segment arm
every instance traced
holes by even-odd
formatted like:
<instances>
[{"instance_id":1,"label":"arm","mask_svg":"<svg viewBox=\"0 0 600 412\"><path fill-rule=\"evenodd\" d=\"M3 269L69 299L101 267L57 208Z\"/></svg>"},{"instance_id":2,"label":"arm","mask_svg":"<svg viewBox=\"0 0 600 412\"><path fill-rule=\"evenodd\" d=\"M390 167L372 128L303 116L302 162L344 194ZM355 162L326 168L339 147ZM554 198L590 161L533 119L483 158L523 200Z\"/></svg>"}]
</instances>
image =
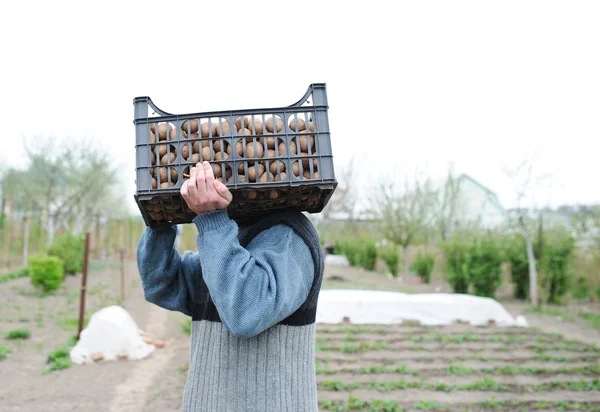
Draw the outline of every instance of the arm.
<instances>
[{"instance_id":1,"label":"arm","mask_svg":"<svg viewBox=\"0 0 600 412\"><path fill-rule=\"evenodd\" d=\"M305 300L311 288L314 275L314 264L308 245L287 225L278 225L261 233L245 248L241 247L237 238L238 228L237 224L229 218L226 211L221 210L197 216L194 221L199 230L198 245L199 254L203 270L203 276L221 319L226 328L236 337L245 338L255 336L289 316L298 309Z\"/></svg>"},{"instance_id":2,"label":"arm","mask_svg":"<svg viewBox=\"0 0 600 412\"><path fill-rule=\"evenodd\" d=\"M182 257L174 246L177 230L175 226L164 227L152 229L147 227L142 235L137 247L137 263L146 300L168 310L179 311L189 316L191 315L191 309L194 295L196 275L200 269L200 260L198 254L186 251Z\"/></svg>"}]
</instances>

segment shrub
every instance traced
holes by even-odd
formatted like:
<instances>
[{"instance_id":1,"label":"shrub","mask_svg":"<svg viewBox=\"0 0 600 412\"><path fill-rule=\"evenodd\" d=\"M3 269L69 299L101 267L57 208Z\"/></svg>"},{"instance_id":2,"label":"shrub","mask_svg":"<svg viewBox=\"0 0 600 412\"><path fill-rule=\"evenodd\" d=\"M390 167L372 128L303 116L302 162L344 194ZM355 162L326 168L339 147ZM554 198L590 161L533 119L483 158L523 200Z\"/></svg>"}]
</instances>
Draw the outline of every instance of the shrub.
<instances>
[{"instance_id":1,"label":"shrub","mask_svg":"<svg viewBox=\"0 0 600 412\"><path fill-rule=\"evenodd\" d=\"M502 281L502 258L498 241L492 235L486 235L476 241L470 245L468 253L468 266L469 280L473 288L474 295L494 298L496 290L500 285Z\"/></svg>"},{"instance_id":2,"label":"shrub","mask_svg":"<svg viewBox=\"0 0 600 412\"><path fill-rule=\"evenodd\" d=\"M446 277L451 286L454 293L468 293L469 288L468 259L468 246L460 235L455 235L452 239L442 244L442 249L446 259L447 273Z\"/></svg>"},{"instance_id":3,"label":"shrub","mask_svg":"<svg viewBox=\"0 0 600 412\"><path fill-rule=\"evenodd\" d=\"M334 253L338 254L345 255L352 266L357 266L365 268L367 270L373 271L375 268L377 253L375 242L369 238L346 238L337 242L334 247Z\"/></svg>"},{"instance_id":4,"label":"shrub","mask_svg":"<svg viewBox=\"0 0 600 412\"><path fill-rule=\"evenodd\" d=\"M29 259L29 266L31 283L35 286L41 286L45 292L49 292L58 289L63 281L64 273L63 264L62 260L56 257L35 257Z\"/></svg>"},{"instance_id":5,"label":"shrub","mask_svg":"<svg viewBox=\"0 0 600 412\"><path fill-rule=\"evenodd\" d=\"M424 283L430 283L431 278L431 274L433 270L435 261L435 255L428 253L423 253L419 252L418 256L411 266L411 271L418 274L418 275Z\"/></svg>"},{"instance_id":6,"label":"shrub","mask_svg":"<svg viewBox=\"0 0 600 412\"><path fill-rule=\"evenodd\" d=\"M48 251L48 255L57 257L61 259L63 263L64 274L75 275L73 274L81 273L83 264L84 244L84 238L81 236L77 236L70 233L57 236L51 248Z\"/></svg>"},{"instance_id":7,"label":"shrub","mask_svg":"<svg viewBox=\"0 0 600 412\"><path fill-rule=\"evenodd\" d=\"M5 336L7 340L13 340L20 339L22 340L29 339L31 335L31 332L27 329L16 329L9 331Z\"/></svg>"},{"instance_id":8,"label":"shrub","mask_svg":"<svg viewBox=\"0 0 600 412\"><path fill-rule=\"evenodd\" d=\"M507 240L505 251L507 259L510 265L511 280L514 285L513 293L515 298L524 300L529 298L529 268L525 238L521 233Z\"/></svg>"},{"instance_id":9,"label":"shrub","mask_svg":"<svg viewBox=\"0 0 600 412\"><path fill-rule=\"evenodd\" d=\"M400 254L397 246L392 244L381 248L379 251L379 256L385 263L388 269L393 276L396 277L398 273L398 267L400 259Z\"/></svg>"},{"instance_id":10,"label":"shrub","mask_svg":"<svg viewBox=\"0 0 600 412\"><path fill-rule=\"evenodd\" d=\"M574 239L569 234L556 232L544 237L542 251L542 255L540 261L540 276L544 299L547 303L556 304L561 304L569 291L572 281L572 270L570 266L575 247Z\"/></svg>"}]
</instances>

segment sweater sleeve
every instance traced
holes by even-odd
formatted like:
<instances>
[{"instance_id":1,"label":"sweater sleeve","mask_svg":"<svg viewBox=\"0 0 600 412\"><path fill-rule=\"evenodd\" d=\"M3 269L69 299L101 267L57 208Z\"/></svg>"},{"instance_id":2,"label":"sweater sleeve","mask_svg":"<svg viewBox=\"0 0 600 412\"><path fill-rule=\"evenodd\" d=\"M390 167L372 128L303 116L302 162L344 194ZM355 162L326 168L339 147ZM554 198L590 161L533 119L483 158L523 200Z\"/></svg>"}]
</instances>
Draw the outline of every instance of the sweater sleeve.
<instances>
[{"instance_id":1,"label":"sweater sleeve","mask_svg":"<svg viewBox=\"0 0 600 412\"><path fill-rule=\"evenodd\" d=\"M204 279L224 326L236 337L245 338L255 336L294 313L306 299L310 290L314 275L314 263L309 248L301 237L291 228L286 225L277 225L257 235L246 248L241 246L237 238L238 225L230 219L225 211L218 211L200 215L193 219L199 230L198 247Z\"/></svg>"},{"instance_id":2,"label":"sweater sleeve","mask_svg":"<svg viewBox=\"0 0 600 412\"><path fill-rule=\"evenodd\" d=\"M190 316L195 288L196 276L201 267L198 254L188 250L181 256L174 245L177 233L175 225L154 229L147 227L142 235L137 247L137 263L142 282L143 289L146 300L168 310L178 311Z\"/></svg>"}]
</instances>

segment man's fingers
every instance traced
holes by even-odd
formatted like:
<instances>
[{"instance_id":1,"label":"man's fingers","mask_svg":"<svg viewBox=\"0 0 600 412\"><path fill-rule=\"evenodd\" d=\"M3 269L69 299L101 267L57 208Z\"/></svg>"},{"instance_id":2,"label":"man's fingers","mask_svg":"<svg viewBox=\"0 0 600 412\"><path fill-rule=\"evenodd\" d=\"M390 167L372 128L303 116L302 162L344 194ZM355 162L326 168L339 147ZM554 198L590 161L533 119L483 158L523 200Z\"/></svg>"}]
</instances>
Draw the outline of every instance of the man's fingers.
<instances>
[{"instance_id":1,"label":"man's fingers","mask_svg":"<svg viewBox=\"0 0 600 412\"><path fill-rule=\"evenodd\" d=\"M226 185L221 182L215 179L214 183L214 187L222 199L226 202L225 207L232 201L233 197Z\"/></svg>"},{"instance_id":2,"label":"man's fingers","mask_svg":"<svg viewBox=\"0 0 600 412\"><path fill-rule=\"evenodd\" d=\"M189 197L188 184L189 180L187 180L183 182L183 183L180 190L180 193L186 202L187 203L188 203Z\"/></svg>"},{"instance_id":3,"label":"man's fingers","mask_svg":"<svg viewBox=\"0 0 600 412\"><path fill-rule=\"evenodd\" d=\"M203 167L205 175L206 183L206 187L208 195L212 197L216 196L217 194L214 187L214 181L215 181L213 169L209 163L209 162L204 161L206 162L203 162Z\"/></svg>"},{"instance_id":4,"label":"man's fingers","mask_svg":"<svg viewBox=\"0 0 600 412\"><path fill-rule=\"evenodd\" d=\"M196 184L198 193L198 197L200 201L204 201L208 200L208 194L206 184L206 179L205 170L202 164L198 162L197 167L197 173Z\"/></svg>"},{"instance_id":5,"label":"man's fingers","mask_svg":"<svg viewBox=\"0 0 600 412\"><path fill-rule=\"evenodd\" d=\"M197 167L192 167L190 171L190 178L187 180L188 192L191 199L197 195L197 182L196 184L197 176L198 172Z\"/></svg>"}]
</instances>

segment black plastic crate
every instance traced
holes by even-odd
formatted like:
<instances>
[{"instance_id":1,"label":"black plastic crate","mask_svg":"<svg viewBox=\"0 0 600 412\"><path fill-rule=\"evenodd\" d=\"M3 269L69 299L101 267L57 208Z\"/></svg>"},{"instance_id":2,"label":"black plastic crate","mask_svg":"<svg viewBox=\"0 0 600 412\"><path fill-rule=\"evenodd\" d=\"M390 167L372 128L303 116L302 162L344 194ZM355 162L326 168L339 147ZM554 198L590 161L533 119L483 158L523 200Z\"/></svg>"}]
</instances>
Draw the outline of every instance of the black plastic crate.
<instances>
[{"instance_id":1,"label":"black plastic crate","mask_svg":"<svg viewBox=\"0 0 600 412\"><path fill-rule=\"evenodd\" d=\"M136 190L135 199L147 225L152 227L190 222L195 216L180 195L180 187L189 176L189 169L198 162L209 161L217 177L227 185L234 197L227 211L232 218L245 218L268 214L280 209L292 209L314 213L319 213L328 202L337 185L334 172L328 115L326 84L312 84L299 102L287 107L209 112L174 115L159 109L148 96L134 98L134 121L136 132Z\"/></svg>"}]
</instances>

